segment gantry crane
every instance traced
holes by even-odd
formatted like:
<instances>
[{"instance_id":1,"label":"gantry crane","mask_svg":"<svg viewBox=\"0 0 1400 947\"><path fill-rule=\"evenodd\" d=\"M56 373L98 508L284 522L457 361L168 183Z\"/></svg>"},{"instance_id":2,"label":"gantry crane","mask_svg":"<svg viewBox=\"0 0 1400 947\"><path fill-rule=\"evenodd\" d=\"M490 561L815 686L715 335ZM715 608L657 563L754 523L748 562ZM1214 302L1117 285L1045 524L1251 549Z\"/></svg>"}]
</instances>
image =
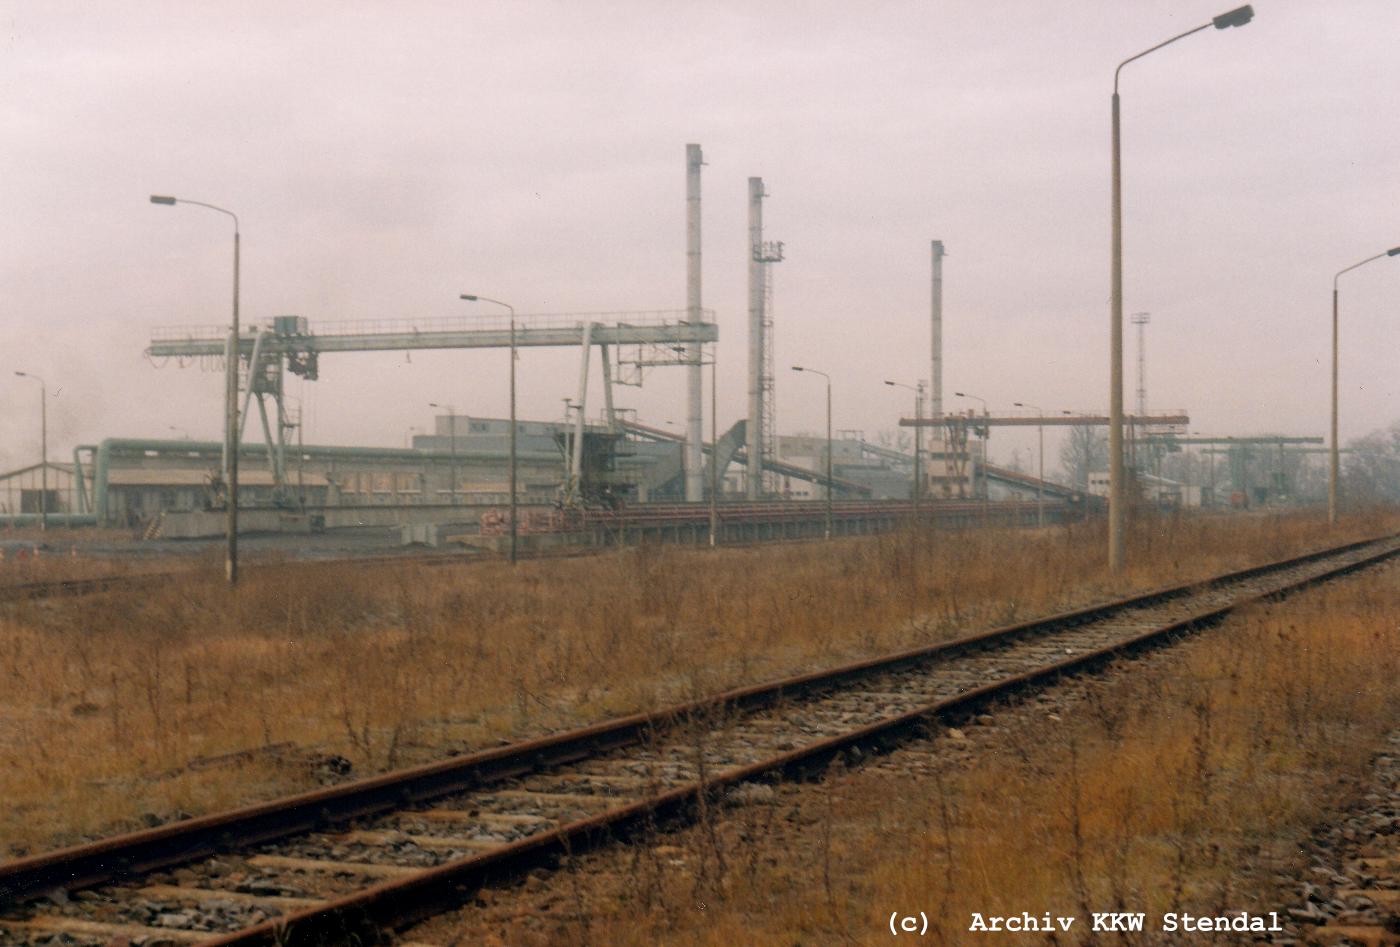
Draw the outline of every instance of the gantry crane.
<instances>
[{"instance_id":1,"label":"gantry crane","mask_svg":"<svg viewBox=\"0 0 1400 947\"><path fill-rule=\"evenodd\" d=\"M718 328L709 309L699 323L689 320L689 310L515 315L513 328L505 315L422 319L322 322L313 327L303 316L276 316L268 325L252 327L237 341L245 399L235 443L240 443L252 398L256 395L272 474L278 495L287 497L286 432L291 427L283 400L283 381L286 371L312 381L319 377L319 357L325 353L521 347L580 347L581 356L576 419L565 486L565 502L576 498L581 470L591 348L600 347L606 415L610 429L614 429L613 384L640 384L643 367L690 364L676 349L718 341ZM145 355L152 359L199 360L220 370L230 356L226 326L177 326L155 330ZM271 397L277 420L275 433L265 403ZM227 483L228 456L223 456L223 483Z\"/></svg>"},{"instance_id":2,"label":"gantry crane","mask_svg":"<svg viewBox=\"0 0 1400 947\"><path fill-rule=\"evenodd\" d=\"M1322 437L1310 436L1261 435L1257 436L1203 436L1149 435L1145 442L1159 460L1163 452L1174 452L1182 446L1207 445L1216 449L1204 451L1213 456L1217 453L1226 454L1231 480L1247 497L1249 492L1248 464L1259 450L1278 449L1279 466L1275 488L1281 494L1288 493L1283 460L1286 453L1306 453L1313 452L1306 447L1294 445L1321 445L1325 443ZM1212 480L1214 476L1214 462L1212 458L1211 468Z\"/></svg>"},{"instance_id":3,"label":"gantry crane","mask_svg":"<svg viewBox=\"0 0 1400 947\"><path fill-rule=\"evenodd\" d=\"M930 418L900 418L899 426L943 428L944 432L944 460L950 462L953 470L951 479L958 483L959 493L963 496L968 458L967 444L969 432L986 440L993 426L1108 426L1109 416L1092 413L1063 412L1056 414L1020 414L992 415L969 410L964 413L956 413ZM1126 416L1124 420L1131 428L1144 427L1165 431L1188 426L1191 420L1184 410ZM985 449L984 445L983 469L985 474Z\"/></svg>"}]
</instances>

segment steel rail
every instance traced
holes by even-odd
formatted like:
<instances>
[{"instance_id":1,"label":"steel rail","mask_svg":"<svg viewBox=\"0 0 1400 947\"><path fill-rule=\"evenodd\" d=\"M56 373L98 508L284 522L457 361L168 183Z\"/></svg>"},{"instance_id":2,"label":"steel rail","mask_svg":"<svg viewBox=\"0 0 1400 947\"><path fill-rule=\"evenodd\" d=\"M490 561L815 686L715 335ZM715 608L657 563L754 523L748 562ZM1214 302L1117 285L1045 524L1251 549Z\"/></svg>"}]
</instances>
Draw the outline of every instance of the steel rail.
<instances>
[{"instance_id":1,"label":"steel rail","mask_svg":"<svg viewBox=\"0 0 1400 947\"><path fill-rule=\"evenodd\" d=\"M1079 610L981 632L942 643L730 691L649 714L638 714L519 744L497 748L269 802L28 857L0 865L0 905L23 902L57 889L73 889L126 879L216 853L312 831L359 817L376 815L639 743L684 721L722 710L749 710L814 691L829 690L850 679L978 649L989 644L1097 621L1118 612L1187 595L1198 590L1344 554L1385 540L1361 541L1236 571L1204 581L1175 585ZM664 813L701 790L697 785L615 811L604 821L584 820L553 833L427 872L420 882L430 888L440 873L456 866L470 877L484 865L503 865L561 843L579 849L596 829L623 830L636 812ZM1244 598L1176 624L1183 626L1224 614L1249 598ZM1328 572L1348 571L1397 553L1398 546ZM1057 674L1090 658L1083 655L1041 670ZM280 922L322 924L293 914ZM706 786L749 777L750 767L737 774ZM913 717L944 712L936 705L916 711ZM789 764L776 757L759 769L781 768ZM360 902L348 901L335 907L340 916ZM418 876L391 886L420 883ZM352 897L371 897L373 888ZM1153 631L1144 639L1170 632ZM816 753L810 746L799 755ZM862 729L852 739L865 739Z\"/></svg>"},{"instance_id":2,"label":"steel rail","mask_svg":"<svg viewBox=\"0 0 1400 947\"><path fill-rule=\"evenodd\" d=\"M540 863L574 855L656 826L658 821L688 816L704 797L717 800L724 788L780 773L821 768L844 751L863 746L885 751L911 730L923 734L930 722L962 720L993 702L1091 668L1218 623L1239 607L1276 599L1400 555L1400 545L1361 559L1217 606L1211 606L1126 639L1020 673L762 760L722 772L712 779L690 783L596 816L421 872L401 880L387 882L329 902L202 942L207 947L243 947L332 943L372 937L385 928L401 928L461 903L470 893L490 880L510 876ZM1368 545L1359 542L1277 563L1245 569L1193 586L1180 586L1148 594L1145 598L1264 573L1286 565L1304 564ZM949 643L959 647L985 637L984 633ZM808 675L787 680L806 683L820 675ZM851 670L877 662L867 662L841 670ZM746 688L733 694L750 694L756 689ZM903 661L916 651L895 658ZM1086 610L1092 613L1112 606Z\"/></svg>"}]
</instances>

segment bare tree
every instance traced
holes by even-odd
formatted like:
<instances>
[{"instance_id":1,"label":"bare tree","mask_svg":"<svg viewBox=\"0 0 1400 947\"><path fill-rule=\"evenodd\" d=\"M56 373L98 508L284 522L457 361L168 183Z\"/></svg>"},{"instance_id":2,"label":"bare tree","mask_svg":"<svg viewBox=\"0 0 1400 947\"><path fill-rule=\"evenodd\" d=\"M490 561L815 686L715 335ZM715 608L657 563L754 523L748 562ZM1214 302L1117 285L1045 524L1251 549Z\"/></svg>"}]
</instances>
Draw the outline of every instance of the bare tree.
<instances>
[{"instance_id":1,"label":"bare tree","mask_svg":"<svg viewBox=\"0 0 1400 947\"><path fill-rule=\"evenodd\" d=\"M1347 445L1353 451L1345 456L1343 475L1343 492L1351 500L1363 503L1388 502L1400 502L1400 422L1395 422L1388 428L1374 432Z\"/></svg>"},{"instance_id":2,"label":"bare tree","mask_svg":"<svg viewBox=\"0 0 1400 947\"><path fill-rule=\"evenodd\" d=\"M1087 491L1090 471L1102 471L1108 467L1108 444L1106 435L1087 425L1076 425L1070 428L1070 435L1060 450L1060 462L1063 470L1070 483L1077 489Z\"/></svg>"}]
</instances>

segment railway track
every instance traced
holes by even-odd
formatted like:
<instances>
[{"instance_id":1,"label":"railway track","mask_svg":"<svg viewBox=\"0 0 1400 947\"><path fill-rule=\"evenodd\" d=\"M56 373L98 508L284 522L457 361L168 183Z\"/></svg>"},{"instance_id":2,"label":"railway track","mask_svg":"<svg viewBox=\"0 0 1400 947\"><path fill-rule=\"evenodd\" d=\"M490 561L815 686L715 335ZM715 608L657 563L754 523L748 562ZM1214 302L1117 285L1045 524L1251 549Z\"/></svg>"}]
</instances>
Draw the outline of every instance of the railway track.
<instances>
[{"instance_id":1,"label":"railway track","mask_svg":"<svg viewBox=\"0 0 1400 947\"><path fill-rule=\"evenodd\" d=\"M1237 608L1400 556L1400 535L1319 551L1300 557L825 671L739 689L695 702L236 810L0 864L0 945L45 943L104 944L123 937L134 943L289 944L372 942L382 931L407 924L455 904L483 884L689 813L702 798L712 798L741 783L821 766L837 754L881 750L929 726L978 711L988 703L1215 622Z\"/></svg>"},{"instance_id":2,"label":"railway track","mask_svg":"<svg viewBox=\"0 0 1400 947\"><path fill-rule=\"evenodd\" d=\"M0 584L0 604L16 601L80 596L115 590L136 590L159 587L171 581L200 577L222 581L222 576L210 570L185 569ZM500 558L490 554L465 552L435 552L431 553L339 557L310 560L288 560L276 563L252 562L240 567L245 577L276 568L308 569L331 566L360 566L399 565L430 566L473 565L488 562L501 562ZM522 551L518 557L523 560L553 560L583 558L617 550L617 546L592 546L588 547ZM724 548L747 548L760 545L812 543L820 540L810 538L791 538L727 543Z\"/></svg>"},{"instance_id":3,"label":"railway track","mask_svg":"<svg viewBox=\"0 0 1400 947\"><path fill-rule=\"evenodd\" d=\"M0 602L79 596L114 590L135 590L158 587L172 581L201 576L212 579L223 577L209 570L183 569L15 583L0 586ZM285 568L304 569L334 565L368 566L401 564L424 565L439 565L462 564L483 561L482 557L453 553L432 553L413 555L348 557L314 560L292 560L276 563L251 563L242 567L244 575Z\"/></svg>"}]
</instances>

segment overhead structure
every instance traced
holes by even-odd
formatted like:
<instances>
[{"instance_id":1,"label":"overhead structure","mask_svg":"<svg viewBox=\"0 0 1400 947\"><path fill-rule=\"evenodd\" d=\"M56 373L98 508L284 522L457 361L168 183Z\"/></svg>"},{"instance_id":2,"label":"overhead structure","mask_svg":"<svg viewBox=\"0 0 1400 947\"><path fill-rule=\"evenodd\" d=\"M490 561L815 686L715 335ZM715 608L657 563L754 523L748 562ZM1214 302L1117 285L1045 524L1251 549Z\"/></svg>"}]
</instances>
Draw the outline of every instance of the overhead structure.
<instances>
[{"instance_id":1,"label":"overhead structure","mask_svg":"<svg viewBox=\"0 0 1400 947\"><path fill-rule=\"evenodd\" d=\"M324 353L448 349L510 348L512 332L506 316L487 316L316 323L315 331L303 316L277 316L269 325L251 328L237 342L246 377L245 405L257 395L267 449L268 465L280 495L290 498L286 474L286 434L291 426L283 400L283 380L285 371L314 382L319 376L319 357ZM517 347L580 347L581 357L578 398L580 419L585 413L591 349L599 346L603 372L605 404L609 427L615 427L611 390L614 383L640 384L643 367L689 363L674 350L718 340L718 329L711 312L701 310L701 321L693 321L689 309L637 312L517 314L513 344ZM227 328L222 326L178 326L156 330L145 354L152 359L198 360L221 369L227 344ZM573 438L569 483L576 483L582 461L583 437ZM275 404L277 423L274 432L264 403L269 397ZM632 366L632 381L620 378L623 365ZM242 423L234 443L241 443ZM575 500L566 491L566 503Z\"/></svg>"},{"instance_id":2,"label":"overhead structure","mask_svg":"<svg viewBox=\"0 0 1400 947\"><path fill-rule=\"evenodd\" d=\"M1182 446L1200 445L1209 447L1202 453L1227 455L1231 481L1248 496L1252 491L1249 474L1250 464L1260 451L1267 456L1277 450L1277 468L1273 475L1273 489L1282 495L1289 492L1285 462L1285 456L1326 451L1322 448L1310 448L1305 445L1321 445L1325 443L1323 437L1270 435L1237 437L1233 436L1182 436L1160 435L1148 437L1146 444L1159 462L1163 453L1179 451ZM1212 480L1211 489L1214 490L1214 463L1212 459L1211 468Z\"/></svg>"},{"instance_id":3,"label":"overhead structure","mask_svg":"<svg viewBox=\"0 0 1400 947\"><path fill-rule=\"evenodd\" d=\"M853 496L867 496L872 492L869 486L860 482L824 473L779 460L775 459L764 462L769 473L819 485ZM747 462L745 449L738 446L744 439L730 436L737 431L741 433L747 422L741 418L720 440L719 457L711 461L718 464L717 476L722 477L731 462ZM621 420L619 424L622 430L659 442L678 442L682 439L672 432L633 421ZM715 451L711 443L703 443L704 454L714 455Z\"/></svg>"},{"instance_id":4,"label":"overhead structure","mask_svg":"<svg viewBox=\"0 0 1400 947\"><path fill-rule=\"evenodd\" d=\"M749 362L746 495L750 499L757 499L765 492L764 473L766 463L776 459L775 376L773 340L771 264L783 261L783 243L763 240L763 199L767 194L761 177L750 177L748 181L749 260L748 281L749 316Z\"/></svg>"},{"instance_id":5,"label":"overhead structure","mask_svg":"<svg viewBox=\"0 0 1400 947\"><path fill-rule=\"evenodd\" d=\"M975 428L987 426L1108 426L1110 417L1101 414L1021 415L980 415L970 411L962 414L952 414L934 418L900 418L899 425L905 427L945 427L951 424L965 424ZM1125 419L1128 423L1162 428L1183 427L1190 424L1190 417L1183 411L1170 411L1140 416L1132 415Z\"/></svg>"}]
</instances>

